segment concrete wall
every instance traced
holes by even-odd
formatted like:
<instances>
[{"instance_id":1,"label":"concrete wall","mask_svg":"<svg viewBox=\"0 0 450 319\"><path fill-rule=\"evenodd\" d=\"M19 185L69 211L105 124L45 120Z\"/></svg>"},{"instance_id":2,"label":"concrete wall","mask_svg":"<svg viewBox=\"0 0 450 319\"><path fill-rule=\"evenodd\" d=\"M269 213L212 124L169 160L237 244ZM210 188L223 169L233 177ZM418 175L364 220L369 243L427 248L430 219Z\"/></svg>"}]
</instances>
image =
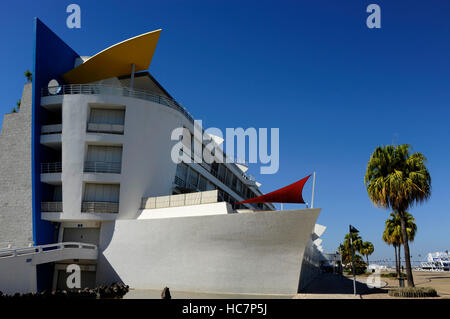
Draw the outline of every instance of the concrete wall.
<instances>
[{"instance_id":1,"label":"concrete wall","mask_svg":"<svg viewBox=\"0 0 450 319\"><path fill-rule=\"evenodd\" d=\"M71 95L47 97L42 98L41 105L62 103L62 169L63 201L64 210L63 214L43 214L47 218L57 220L84 220L88 219L107 220L111 218L110 214L93 214L81 213L81 205L83 194L83 183L88 182L113 183L120 182L120 199L119 214L112 217L122 219L137 218L141 203L142 197L172 194L172 184L175 176L176 164L171 161L171 147L175 142L170 139L172 130L177 127L188 126L189 122L182 114L166 106L140 99L104 94L106 95ZM110 174L105 178L105 174L83 174L83 168L87 143L106 145L123 145L122 166L122 175ZM105 107L109 105L121 107L125 106L125 128L124 135L93 133L86 132L86 126L89 115L89 105L101 106Z\"/></svg>"},{"instance_id":2,"label":"concrete wall","mask_svg":"<svg viewBox=\"0 0 450 319\"><path fill-rule=\"evenodd\" d=\"M307 287L310 282L316 277L320 274L320 266L321 252L317 248L317 247L313 242L311 238L310 238L306 247L304 257L302 262L301 279L299 283L299 291Z\"/></svg>"},{"instance_id":3,"label":"concrete wall","mask_svg":"<svg viewBox=\"0 0 450 319\"><path fill-rule=\"evenodd\" d=\"M18 257L12 257L0 258L0 291L6 294L22 293L35 292L37 283L36 272L36 265L32 261L32 257L28 256L20 256Z\"/></svg>"},{"instance_id":4,"label":"concrete wall","mask_svg":"<svg viewBox=\"0 0 450 319\"><path fill-rule=\"evenodd\" d=\"M148 197L142 199L142 207L140 208L147 209L163 208L174 207L178 207L192 205L196 205L214 203L218 202L218 190L210 190L212 191L207 191L190 193L173 195L154 197Z\"/></svg>"},{"instance_id":5,"label":"concrete wall","mask_svg":"<svg viewBox=\"0 0 450 319\"><path fill-rule=\"evenodd\" d=\"M176 164L172 161L171 154L172 147L178 141L171 141L171 134L174 128L186 127L193 131L193 124L181 113L164 105L145 100L135 98L105 94L91 95L82 94L44 97L40 100L42 105L62 104L62 166L63 202L64 210L63 214L53 213L44 213L43 217L48 220L96 220L131 219L137 218L141 203L142 197L171 195L176 168ZM120 183L120 202L119 213L116 217L109 214L81 214L81 205L83 194L83 186L85 182L112 183ZM109 174L91 174L83 173L84 162L87 143L101 145L123 145L121 175ZM109 107L125 108L124 135L86 132L90 107ZM198 164L192 163L191 167L198 171L216 184L239 200L244 200L219 181Z\"/></svg>"},{"instance_id":6,"label":"concrete wall","mask_svg":"<svg viewBox=\"0 0 450 319\"><path fill-rule=\"evenodd\" d=\"M217 202L219 203L214 203L197 205L178 207L147 209L142 210L138 218L139 219L166 218L182 217L195 216L216 215L221 214L230 214L234 212L230 204L226 202Z\"/></svg>"},{"instance_id":7,"label":"concrete wall","mask_svg":"<svg viewBox=\"0 0 450 319\"><path fill-rule=\"evenodd\" d=\"M24 86L20 109L19 113L4 114L2 129L0 136L0 248L10 244L14 247L21 247L33 242L32 225L32 200L31 177L31 108L32 88L31 83Z\"/></svg>"},{"instance_id":8,"label":"concrete wall","mask_svg":"<svg viewBox=\"0 0 450 319\"><path fill-rule=\"evenodd\" d=\"M167 286L174 290L185 291L240 293L294 294L298 291L300 273L304 250L309 240L320 209L307 209L287 211L266 211L251 213L141 220L120 220L101 224L99 260L97 270L97 284L106 284L119 280L134 288L161 289Z\"/></svg>"}]
</instances>

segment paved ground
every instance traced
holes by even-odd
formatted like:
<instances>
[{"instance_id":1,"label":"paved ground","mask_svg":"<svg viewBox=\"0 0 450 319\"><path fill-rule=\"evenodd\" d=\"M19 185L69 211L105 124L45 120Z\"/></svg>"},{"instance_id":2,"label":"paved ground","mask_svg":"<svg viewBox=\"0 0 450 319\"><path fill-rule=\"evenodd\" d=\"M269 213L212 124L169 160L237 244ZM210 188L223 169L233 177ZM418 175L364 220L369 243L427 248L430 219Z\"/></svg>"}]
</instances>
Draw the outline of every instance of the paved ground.
<instances>
[{"instance_id":1,"label":"paved ground","mask_svg":"<svg viewBox=\"0 0 450 319\"><path fill-rule=\"evenodd\" d=\"M354 295L353 281L352 278L340 275L328 274L323 274L314 280L300 293L293 298L298 299L361 299L361 295L367 296L371 294L379 294L384 293L384 289L373 288L369 288L366 283L367 277L358 277L355 283L357 295ZM388 284L384 281L380 282L381 286L385 286Z\"/></svg>"},{"instance_id":2,"label":"paved ground","mask_svg":"<svg viewBox=\"0 0 450 319\"><path fill-rule=\"evenodd\" d=\"M217 294L209 293L187 292L171 291L171 297L174 299L292 299L295 295L264 295L242 294ZM161 299L161 291L154 290L140 289L131 289L124 297L124 299Z\"/></svg>"},{"instance_id":3,"label":"paved ground","mask_svg":"<svg viewBox=\"0 0 450 319\"><path fill-rule=\"evenodd\" d=\"M388 296L388 289L398 287L398 281L395 279L381 277L379 281L381 288L369 288L366 283L368 276L358 276L356 284L357 292L357 296L353 295L353 282L351 277L328 274L325 274L315 279L302 293L296 295L294 299L385 299L398 298ZM413 272L415 283L417 287L433 287L438 293L439 298L450 298L450 273ZM429 299L436 299L434 298L426 298Z\"/></svg>"},{"instance_id":4,"label":"paved ground","mask_svg":"<svg viewBox=\"0 0 450 319\"><path fill-rule=\"evenodd\" d=\"M358 276L356 282L357 296L353 295L353 282L352 277L328 274L323 274L311 282L302 293L295 295L259 295L237 294L218 294L171 291L172 298L177 299L282 299L288 299L292 298L297 299L385 299L398 298L388 296L388 289L398 287L398 281L395 279L381 277L379 284L380 288L369 288L367 285L368 276ZM450 298L450 273L414 272L414 279L417 287L432 287L438 291L439 298ZM153 290L136 290L132 289L128 294L124 296L124 299L161 299L161 291ZM426 298L430 300L436 298Z\"/></svg>"}]
</instances>

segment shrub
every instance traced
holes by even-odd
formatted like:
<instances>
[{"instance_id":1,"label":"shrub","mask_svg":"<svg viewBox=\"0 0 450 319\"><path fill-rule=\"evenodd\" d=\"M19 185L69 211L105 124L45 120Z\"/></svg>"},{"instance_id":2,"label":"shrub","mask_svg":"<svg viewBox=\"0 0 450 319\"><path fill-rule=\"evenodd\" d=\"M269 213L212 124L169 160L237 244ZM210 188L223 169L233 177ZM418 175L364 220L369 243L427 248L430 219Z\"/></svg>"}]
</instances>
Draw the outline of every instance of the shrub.
<instances>
[{"instance_id":1,"label":"shrub","mask_svg":"<svg viewBox=\"0 0 450 319\"><path fill-rule=\"evenodd\" d=\"M389 296L398 297L410 297L414 298L431 297L437 297L437 293L436 290L430 287L406 287L404 288L400 288L390 289L388 293Z\"/></svg>"},{"instance_id":2,"label":"shrub","mask_svg":"<svg viewBox=\"0 0 450 319\"><path fill-rule=\"evenodd\" d=\"M381 277L388 278L397 278L397 273L393 272L385 274L381 274ZM401 277L406 278L406 274L405 273L401 273L400 276Z\"/></svg>"},{"instance_id":3,"label":"shrub","mask_svg":"<svg viewBox=\"0 0 450 319\"><path fill-rule=\"evenodd\" d=\"M355 265L355 274L358 275L362 275L366 273L366 267L363 265ZM343 271L350 275L354 274L353 273L351 268L350 269L346 269Z\"/></svg>"},{"instance_id":4,"label":"shrub","mask_svg":"<svg viewBox=\"0 0 450 319\"><path fill-rule=\"evenodd\" d=\"M23 294L17 293L13 295L4 295L0 290L0 299L46 299L65 299L69 298L71 299L75 298L82 299L119 299L123 297L129 290L129 286L119 283L114 283L108 286L100 286L96 288L92 289L88 288L81 289L65 290L52 290L54 291L47 290L37 293L27 293Z\"/></svg>"}]
</instances>

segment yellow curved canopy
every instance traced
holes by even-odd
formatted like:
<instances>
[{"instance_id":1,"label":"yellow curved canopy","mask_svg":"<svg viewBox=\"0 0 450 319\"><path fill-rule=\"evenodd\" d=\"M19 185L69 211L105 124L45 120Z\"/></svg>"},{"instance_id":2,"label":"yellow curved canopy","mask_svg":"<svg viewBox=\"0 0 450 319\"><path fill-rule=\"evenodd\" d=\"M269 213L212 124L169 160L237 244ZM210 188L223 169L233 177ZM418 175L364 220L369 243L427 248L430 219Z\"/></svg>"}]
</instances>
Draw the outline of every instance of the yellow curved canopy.
<instances>
[{"instance_id":1,"label":"yellow curved canopy","mask_svg":"<svg viewBox=\"0 0 450 319\"><path fill-rule=\"evenodd\" d=\"M102 51L91 57L82 64L62 75L62 77L68 84L81 84L130 74L132 69L132 64L135 64L135 72L146 70L148 69L154 53L162 29L158 29L126 40L116 44Z\"/></svg>"}]
</instances>

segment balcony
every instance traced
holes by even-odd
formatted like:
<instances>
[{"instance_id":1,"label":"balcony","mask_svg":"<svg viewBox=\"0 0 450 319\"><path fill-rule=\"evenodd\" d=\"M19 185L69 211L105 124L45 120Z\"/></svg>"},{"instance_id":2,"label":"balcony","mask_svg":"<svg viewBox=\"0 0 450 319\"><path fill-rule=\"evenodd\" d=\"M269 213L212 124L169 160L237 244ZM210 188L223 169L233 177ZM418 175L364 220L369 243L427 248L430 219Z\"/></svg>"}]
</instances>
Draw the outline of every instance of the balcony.
<instances>
[{"instance_id":1,"label":"balcony","mask_svg":"<svg viewBox=\"0 0 450 319\"><path fill-rule=\"evenodd\" d=\"M117 202L82 202L81 212L86 213L113 213L117 214L119 211L119 203Z\"/></svg>"},{"instance_id":2,"label":"balcony","mask_svg":"<svg viewBox=\"0 0 450 319\"><path fill-rule=\"evenodd\" d=\"M169 98L145 91L131 89L126 87L119 87L97 84L73 84L69 85L65 85L53 87L43 87L41 93L41 97L72 94L83 94L94 95L99 94L121 96L130 97L149 101L163 105L181 112L190 122L194 122L193 118L186 109L177 102Z\"/></svg>"},{"instance_id":3,"label":"balcony","mask_svg":"<svg viewBox=\"0 0 450 319\"><path fill-rule=\"evenodd\" d=\"M89 132L100 133L121 134L125 133L124 132L124 125L115 124L99 123L88 123L87 127L87 131Z\"/></svg>"},{"instance_id":4,"label":"balcony","mask_svg":"<svg viewBox=\"0 0 450 319\"><path fill-rule=\"evenodd\" d=\"M119 162L106 162L90 161L86 161L84 165L84 172L93 173L109 173L120 174L121 172L121 163Z\"/></svg>"},{"instance_id":5,"label":"balcony","mask_svg":"<svg viewBox=\"0 0 450 319\"><path fill-rule=\"evenodd\" d=\"M41 133L42 135L53 134L61 134L62 132L62 124L53 124L51 125L42 125L41 128Z\"/></svg>"},{"instance_id":6,"label":"balcony","mask_svg":"<svg viewBox=\"0 0 450 319\"><path fill-rule=\"evenodd\" d=\"M62 163L60 162L54 162L50 163L41 163L41 174L52 173L61 173L62 171Z\"/></svg>"},{"instance_id":7,"label":"balcony","mask_svg":"<svg viewBox=\"0 0 450 319\"><path fill-rule=\"evenodd\" d=\"M41 212L63 212L63 203L61 202L41 202Z\"/></svg>"}]
</instances>

